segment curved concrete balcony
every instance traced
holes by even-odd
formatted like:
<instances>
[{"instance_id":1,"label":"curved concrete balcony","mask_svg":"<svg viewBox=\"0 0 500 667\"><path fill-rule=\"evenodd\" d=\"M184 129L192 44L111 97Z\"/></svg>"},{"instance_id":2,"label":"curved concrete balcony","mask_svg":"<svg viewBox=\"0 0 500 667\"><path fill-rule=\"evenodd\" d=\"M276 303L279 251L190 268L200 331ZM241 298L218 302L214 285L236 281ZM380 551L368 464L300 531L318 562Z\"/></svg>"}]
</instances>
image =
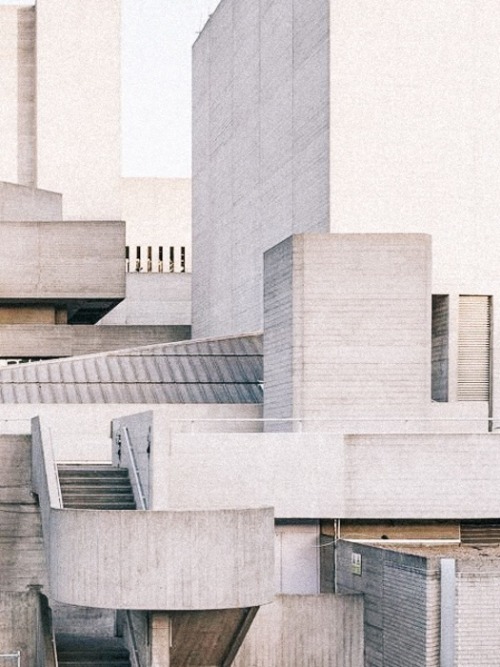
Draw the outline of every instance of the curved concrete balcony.
<instances>
[{"instance_id":1,"label":"curved concrete balcony","mask_svg":"<svg viewBox=\"0 0 500 667\"><path fill-rule=\"evenodd\" d=\"M274 510L270 507L251 507L224 509L167 509L163 510L83 509L64 508L52 446L52 432L36 418L32 422L33 489L39 496L44 541L48 565L50 597L63 603L100 608L148 610L209 610L256 607L272 601L274 594Z\"/></svg>"},{"instance_id":2,"label":"curved concrete balcony","mask_svg":"<svg viewBox=\"0 0 500 667\"><path fill-rule=\"evenodd\" d=\"M222 609L257 606L271 601L274 593L273 574L274 516L271 508L206 511L142 511L50 509L50 547L48 555L49 567L50 595L58 601L83 606L120 609L163 609L173 610Z\"/></svg>"}]
</instances>

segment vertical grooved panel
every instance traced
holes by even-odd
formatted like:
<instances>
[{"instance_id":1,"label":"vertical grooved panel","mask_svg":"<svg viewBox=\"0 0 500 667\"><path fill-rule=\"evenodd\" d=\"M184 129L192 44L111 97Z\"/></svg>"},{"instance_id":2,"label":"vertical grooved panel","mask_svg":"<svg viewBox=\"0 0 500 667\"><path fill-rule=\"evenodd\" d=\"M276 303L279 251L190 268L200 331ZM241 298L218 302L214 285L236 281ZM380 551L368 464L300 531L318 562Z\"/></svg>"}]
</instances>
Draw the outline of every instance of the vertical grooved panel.
<instances>
[{"instance_id":1,"label":"vertical grooved panel","mask_svg":"<svg viewBox=\"0 0 500 667\"><path fill-rule=\"evenodd\" d=\"M458 359L458 400L467 401L489 401L490 389L490 350L491 328L491 298L487 296L467 296L459 296L459 336Z\"/></svg>"}]
</instances>

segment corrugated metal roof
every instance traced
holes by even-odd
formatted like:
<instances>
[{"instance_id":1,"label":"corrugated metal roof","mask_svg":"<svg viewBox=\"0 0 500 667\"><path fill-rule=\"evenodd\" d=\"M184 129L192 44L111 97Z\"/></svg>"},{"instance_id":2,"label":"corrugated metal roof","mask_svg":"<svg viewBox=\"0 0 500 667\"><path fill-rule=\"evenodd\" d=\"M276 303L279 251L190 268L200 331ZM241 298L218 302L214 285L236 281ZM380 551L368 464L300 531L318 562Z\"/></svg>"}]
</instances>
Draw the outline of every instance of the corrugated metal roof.
<instances>
[{"instance_id":1,"label":"corrugated metal roof","mask_svg":"<svg viewBox=\"0 0 500 667\"><path fill-rule=\"evenodd\" d=\"M262 402L263 365L262 360L262 337L259 333L242 336L161 344L84 356L0 368L0 403L258 403Z\"/></svg>"}]
</instances>

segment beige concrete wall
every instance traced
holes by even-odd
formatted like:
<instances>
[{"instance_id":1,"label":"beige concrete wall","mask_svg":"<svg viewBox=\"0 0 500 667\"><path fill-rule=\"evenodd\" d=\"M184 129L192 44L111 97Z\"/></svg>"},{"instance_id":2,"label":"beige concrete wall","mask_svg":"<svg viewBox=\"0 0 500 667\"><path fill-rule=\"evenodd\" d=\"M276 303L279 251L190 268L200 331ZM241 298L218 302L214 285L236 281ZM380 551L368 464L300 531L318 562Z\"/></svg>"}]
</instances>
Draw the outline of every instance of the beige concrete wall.
<instances>
[{"instance_id":1,"label":"beige concrete wall","mask_svg":"<svg viewBox=\"0 0 500 667\"><path fill-rule=\"evenodd\" d=\"M458 4L450 0L409 3L399 0L381 8L369 0L363 0L355 5L348 2L330 2L330 144L331 230L337 232L423 232L432 234L435 259L433 285L435 293L447 294L452 288L464 294L486 293L498 288L496 248L498 241L496 218L497 167L500 144L495 128L500 117L495 82L500 73L495 36L500 26L500 11L497 5L486 0L466 0Z\"/></svg>"},{"instance_id":2,"label":"beige concrete wall","mask_svg":"<svg viewBox=\"0 0 500 667\"><path fill-rule=\"evenodd\" d=\"M142 263L146 272L147 246L152 246L153 256L156 261L158 247L163 245L164 259L164 270L167 271L169 246L173 246L177 255L181 246L186 248L186 271L191 271L191 179L183 178L123 178L121 182L122 198L122 217L127 223L126 240L131 249L131 264L135 257L135 246L141 246ZM154 266L153 271L158 269Z\"/></svg>"},{"instance_id":3,"label":"beige concrete wall","mask_svg":"<svg viewBox=\"0 0 500 667\"><path fill-rule=\"evenodd\" d=\"M194 45L193 88L193 231L194 292L193 323L196 337L256 330L262 327L262 253L292 233L306 231L328 232L329 183L328 178L328 0L271 0L255 2L225 0L221 2Z\"/></svg>"},{"instance_id":4,"label":"beige concrete wall","mask_svg":"<svg viewBox=\"0 0 500 667\"><path fill-rule=\"evenodd\" d=\"M0 135L2 139L2 149L0 153L0 180L14 183L18 183L18 80L19 76L18 59L18 26L20 9L14 7L0 6L0 88L2 92L2 102L0 110Z\"/></svg>"},{"instance_id":5,"label":"beige concrete wall","mask_svg":"<svg viewBox=\"0 0 500 667\"><path fill-rule=\"evenodd\" d=\"M24 222L41 220L48 221L62 220L62 197L59 193L42 190L10 183L0 182L0 221Z\"/></svg>"},{"instance_id":6,"label":"beige concrete wall","mask_svg":"<svg viewBox=\"0 0 500 667\"><path fill-rule=\"evenodd\" d=\"M20 652L20 667L31 667L36 664L36 645L38 601L38 590L27 590L15 593L0 592L0 653L14 653L19 650ZM2 659L3 664L11 666L16 664L16 659Z\"/></svg>"},{"instance_id":7,"label":"beige concrete wall","mask_svg":"<svg viewBox=\"0 0 500 667\"><path fill-rule=\"evenodd\" d=\"M102 220L121 219L120 137L120 0L110 0L104 3L96 0L37 0L37 120L38 184L41 188L62 192L64 199L64 219L91 219Z\"/></svg>"},{"instance_id":8,"label":"beige concrete wall","mask_svg":"<svg viewBox=\"0 0 500 667\"><path fill-rule=\"evenodd\" d=\"M325 235L307 234L292 237L265 253L264 338L265 416L273 418L294 417L318 418L331 416L338 406L357 405L429 404L431 376L431 272L430 237L423 235Z\"/></svg>"},{"instance_id":9,"label":"beige concrete wall","mask_svg":"<svg viewBox=\"0 0 500 667\"><path fill-rule=\"evenodd\" d=\"M126 273L126 296L123 302L117 305L113 310L100 320L99 325L191 325L191 273Z\"/></svg>"},{"instance_id":10,"label":"beige concrete wall","mask_svg":"<svg viewBox=\"0 0 500 667\"><path fill-rule=\"evenodd\" d=\"M269 602L273 595L273 509L247 510L226 510L218 511L146 512L95 511L89 510L52 510L50 522L50 551L48 555L50 576L50 595L58 601L86 606L124 609L209 609L252 606ZM155 539L144 539L148 534Z\"/></svg>"},{"instance_id":11,"label":"beige concrete wall","mask_svg":"<svg viewBox=\"0 0 500 667\"><path fill-rule=\"evenodd\" d=\"M0 112L0 136L2 136L2 149L0 159L0 180L32 186L36 183L36 141L35 108L36 101L35 90L35 9L31 7L12 7L0 6L0 88L2 92L2 102Z\"/></svg>"},{"instance_id":12,"label":"beige concrete wall","mask_svg":"<svg viewBox=\"0 0 500 667\"><path fill-rule=\"evenodd\" d=\"M17 358L62 357L97 353L106 351L159 343L165 343L188 339L190 335L190 328L186 326L110 326L38 324L0 324L0 358ZM0 323L2 318L0 306Z\"/></svg>"},{"instance_id":13,"label":"beige concrete wall","mask_svg":"<svg viewBox=\"0 0 500 667\"><path fill-rule=\"evenodd\" d=\"M37 177L36 152L37 148L36 133L36 73L37 69L36 58L36 9L32 7L18 11L18 141L18 182L30 186L35 186Z\"/></svg>"},{"instance_id":14,"label":"beige concrete wall","mask_svg":"<svg viewBox=\"0 0 500 667\"><path fill-rule=\"evenodd\" d=\"M113 462L118 465L118 436L122 443L122 452L125 445L124 427L128 432L129 440L135 456L148 508L158 510L168 509L173 501L176 507L180 507L176 500L170 497L167 477L168 452L171 445L172 434L181 432L196 433L201 429L205 432L219 433L236 432L261 432L261 405L224 405L187 405L139 406L146 411L137 413L138 405L133 413L115 411L112 426L113 448ZM255 503L250 499L250 506L255 507ZM242 506L240 502L236 500L236 506Z\"/></svg>"},{"instance_id":15,"label":"beige concrete wall","mask_svg":"<svg viewBox=\"0 0 500 667\"><path fill-rule=\"evenodd\" d=\"M497 494L499 461L499 436L491 434L474 435L456 434L345 435L330 433L277 434L273 433L210 433L204 432L180 433L155 426L153 432L153 492L157 509L184 507L210 508L232 506L235 502L252 507L263 503L273 506L277 518L361 518L428 519L479 518L497 515L500 510Z\"/></svg>"},{"instance_id":16,"label":"beige concrete wall","mask_svg":"<svg viewBox=\"0 0 500 667\"><path fill-rule=\"evenodd\" d=\"M125 277L123 266L124 224L117 222L99 222L87 221L67 223L59 222L2 222L0 226L0 299L32 301L43 298L75 299L96 298L102 297L120 299L125 296Z\"/></svg>"},{"instance_id":17,"label":"beige concrete wall","mask_svg":"<svg viewBox=\"0 0 500 667\"><path fill-rule=\"evenodd\" d=\"M363 667L363 603L360 596L308 595L276 596L272 604L261 607L238 653L234 663L235 667L295 667L299 665L315 665L315 667Z\"/></svg>"}]
</instances>

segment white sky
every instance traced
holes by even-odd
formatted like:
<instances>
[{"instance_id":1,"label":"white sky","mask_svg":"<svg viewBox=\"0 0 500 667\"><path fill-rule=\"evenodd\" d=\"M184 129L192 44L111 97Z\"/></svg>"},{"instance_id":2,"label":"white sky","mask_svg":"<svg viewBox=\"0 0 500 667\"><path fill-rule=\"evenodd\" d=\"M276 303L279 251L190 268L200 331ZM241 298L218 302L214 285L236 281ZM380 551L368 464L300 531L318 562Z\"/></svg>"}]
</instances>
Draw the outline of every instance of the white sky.
<instances>
[{"instance_id":1,"label":"white sky","mask_svg":"<svg viewBox=\"0 0 500 667\"><path fill-rule=\"evenodd\" d=\"M189 176L191 172L191 47L211 11L215 9L220 0L122 0L123 12L123 94L122 99L123 175L158 176Z\"/></svg>"},{"instance_id":2,"label":"white sky","mask_svg":"<svg viewBox=\"0 0 500 667\"><path fill-rule=\"evenodd\" d=\"M122 129L123 145L122 170L124 176L162 176L179 177L190 176L191 170L191 47L208 16L218 4L220 0L122 0ZM33 5L33 0L0 0L0 4Z\"/></svg>"}]
</instances>

